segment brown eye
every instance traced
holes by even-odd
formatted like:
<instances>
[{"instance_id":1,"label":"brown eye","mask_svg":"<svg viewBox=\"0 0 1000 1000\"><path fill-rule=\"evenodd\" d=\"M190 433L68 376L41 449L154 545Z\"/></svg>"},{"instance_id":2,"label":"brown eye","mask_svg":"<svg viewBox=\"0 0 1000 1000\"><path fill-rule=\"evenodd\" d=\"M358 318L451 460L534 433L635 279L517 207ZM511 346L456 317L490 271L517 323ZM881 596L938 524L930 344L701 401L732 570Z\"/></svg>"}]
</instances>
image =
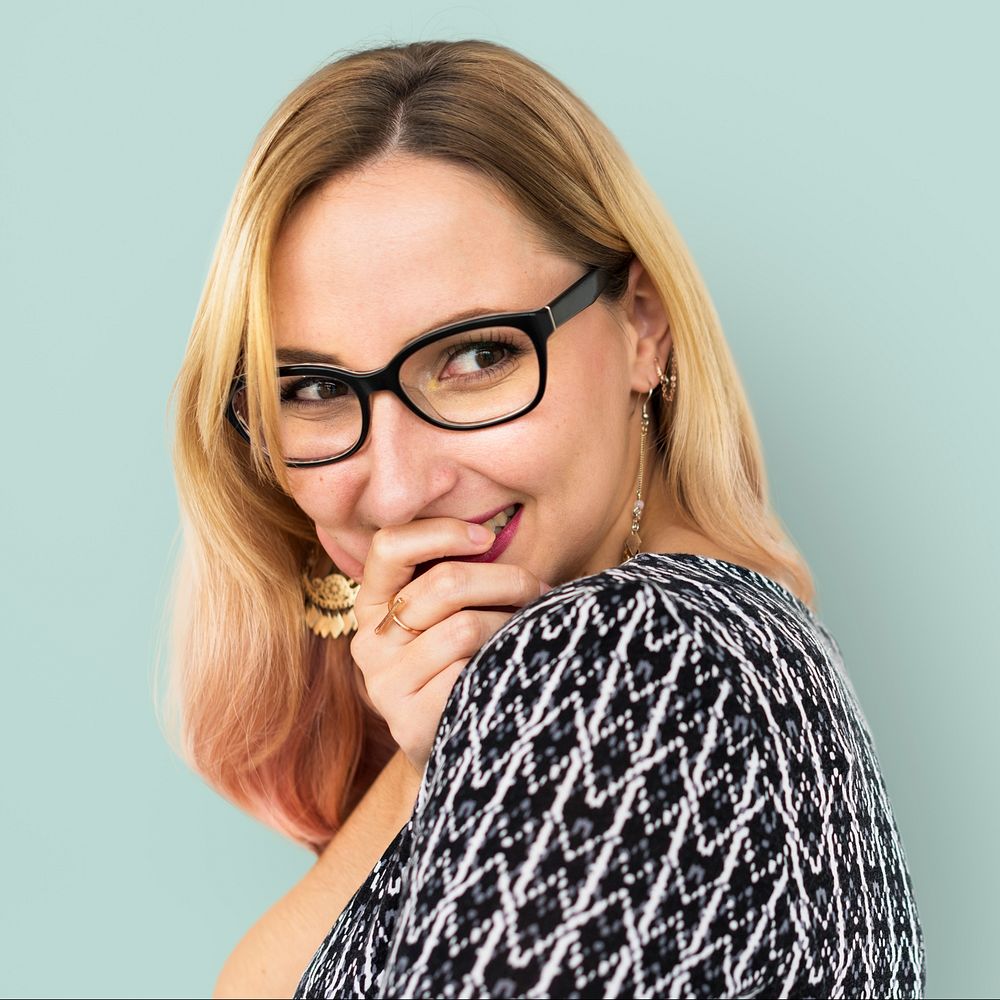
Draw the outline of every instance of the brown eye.
<instances>
[{"instance_id":1,"label":"brown eye","mask_svg":"<svg viewBox=\"0 0 1000 1000\"><path fill-rule=\"evenodd\" d=\"M300 404L323 403L345 398L351 394L351 389L345 383L335 380L312 377L289 377L281 380L280 397L282 403L293 405Z\"/></svg>"}]
</instances>

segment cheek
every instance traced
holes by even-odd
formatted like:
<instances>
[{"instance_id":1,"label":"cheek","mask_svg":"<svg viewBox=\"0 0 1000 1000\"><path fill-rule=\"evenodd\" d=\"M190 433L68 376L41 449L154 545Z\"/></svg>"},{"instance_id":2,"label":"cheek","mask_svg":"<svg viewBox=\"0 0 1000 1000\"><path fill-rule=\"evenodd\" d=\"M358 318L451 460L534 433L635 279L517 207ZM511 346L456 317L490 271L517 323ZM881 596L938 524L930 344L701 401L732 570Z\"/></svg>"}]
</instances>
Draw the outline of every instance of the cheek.
<instances>
[{"instance_id":1,"label":"cheek","mask_svg":"<svg viewBox=\"0 0 1000 1000\"><path fill-rule=\"evenodd\" d=\"M319 469L307 470L289 470L292 497L303 512L315 523L333 526L349 523L361 486L349 472L340 469L336 475Z\"/></svg>"},{"instance_id":2,"label":"cheek","mask_svg":"<svg viewBox=\"0 0 1000 1000\"><path fill-rule=\"evenodd\" d=\"M494 482L531 495L569 494L577 496L591 496L592 489L609 477L614 480L625 450L627 436L625 415L620 404L613 405L605 385L571 384L568 378L559 385L548 386L542 401L534 411L504 427L495 428L481 450L467 464Z\"/></svg>"},{"instance_id":3,"label":"cheek","mask_svg":"<svg viewBox=\"0 0 1000 1000\"><path fill-rule=\"evenodd\" d=\"M554 460L561 466L581 464L589 467L589 474L599 473L608 456L615 456L626 446L629 415L630 386L618 370L617 359L593 352L583 352L571 369L564 369L551 379L537 412L547 427L537 437L540 450L548 454L559 452Z\"/></svg>"}]
</instances>

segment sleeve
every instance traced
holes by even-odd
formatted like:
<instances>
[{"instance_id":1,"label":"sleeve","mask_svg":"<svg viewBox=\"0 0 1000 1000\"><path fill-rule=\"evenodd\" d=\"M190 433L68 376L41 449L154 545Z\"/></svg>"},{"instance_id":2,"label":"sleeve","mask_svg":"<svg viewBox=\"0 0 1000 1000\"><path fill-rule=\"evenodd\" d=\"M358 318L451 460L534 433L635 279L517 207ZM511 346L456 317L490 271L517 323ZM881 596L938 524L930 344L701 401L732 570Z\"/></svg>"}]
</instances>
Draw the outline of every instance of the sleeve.
<instances>
[{"instance_id":1,"label":"sleeve","mask_svg":"<svg viewBox=\"0 0 1000 1000\"><path fill-rule=\"evenodd\" d=\"M618 580L591 592L557 589L511 618L465 667L446 704L414 812L412 854L403 876L401 903L379 992L380 997L601 997L766 995L788 972L789 897L776 803L758 789L759 771L768 766L757 726L725 667L732 654L687 624L668 594L640 580Z\"/></svg>"}]
</instances>

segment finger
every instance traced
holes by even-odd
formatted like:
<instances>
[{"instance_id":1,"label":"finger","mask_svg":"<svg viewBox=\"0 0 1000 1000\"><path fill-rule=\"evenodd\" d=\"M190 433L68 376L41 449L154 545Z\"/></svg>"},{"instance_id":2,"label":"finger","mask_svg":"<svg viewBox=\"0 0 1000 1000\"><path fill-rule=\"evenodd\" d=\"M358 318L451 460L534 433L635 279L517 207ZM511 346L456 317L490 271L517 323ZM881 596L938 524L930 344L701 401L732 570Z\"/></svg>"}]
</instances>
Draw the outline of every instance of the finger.
<instances>
[{"instance_id":1,"label":"finger","mask_svg":"<svg viewBox=\"0 0 1000 1000\"><path fill-rule=\"evenodd\" d=\"M522 565L498 563L472 563L455 560L450 560L434 566L420 577L409 582L397 595L405 602L406 614L396 614L408 625L417 629L426 629L463 608L517 609L540 597L547 586Z\"/></svg>"},{"instance_id":2,"label":"finger","mask_svg":"<svg viewBox=\"0 0 1000 1000\"><path fill-rule=\"evenodd\" d=\"M442 668L441 664L448 664L462 657L471 657L513 616L513 612L489 612L464 610L438 623L417 637L400 630L393 622L391 634L399 633L403 636L398 653L393 649L391 658L380 657L381 665L364 670L364 677L369 696L375 704L392 703L408 698L432 679ZM355 638L370 649L370 644L383 642L382 636L367 640Z\"/></svg>"},{"instance_id":3,"label":"finger","mask_svg":"<svg viewBox=\"0 0 1000 1000\"><path fill-rule=\"evenodd\" d=\"M437 728L429 732L424 720L433 718L440 719L449 696L469 659L462 658L437 673L425 686L411 696L410 703L412 707L410 724L415 727L415 736L405 732L401 733L393 732L393 737L402 745L415 745L417 754L422 762L418 769L422 772L430 753Z\"/></svg>"},{"instance_id":4,"label":"finger","mask_svg":"<svg viewBox=\"0 0 1000 1000\"><path fill-rule=\"evenodd\" d=\"M424 519L381 529L374 535L366 559L362 585L358 592L355 612L360 626L377 615L380 620L385 614L385 604L412 579L416 566L429 560L466 555L477 555L487 551L495 541L493 533L485 529L477 542L473 534L480 526L453 517Z\"/></svg>"},{"instance_id":5,"label":"finger","mask_svg":"<svg viewBox=\"0 0 1000 1000\"><path fill-rule=\"evenodd\" d=\"M407 688L402 694L406 696L421 689L440 672L442 663L450 663L461 658L474 656L514 614L513 612L494 612L463 610L429 628L419 636L414 637L404 632L411 641L406 644L406 666L393 677Z\"/></svg>"},{"instance_id":6,"label":"finger","mask_svg":"<svg viewBox=\"0 0 1000 1000\"><path fill-rule=\"evenodd\" d=\"M440 670L415 692L412 697L420 699L420 708L429 715L428 706L433 709L440 715L448 696L466 665L470 662L471 657L463 657L445 668Z\"/></svg>"}]
</instances>

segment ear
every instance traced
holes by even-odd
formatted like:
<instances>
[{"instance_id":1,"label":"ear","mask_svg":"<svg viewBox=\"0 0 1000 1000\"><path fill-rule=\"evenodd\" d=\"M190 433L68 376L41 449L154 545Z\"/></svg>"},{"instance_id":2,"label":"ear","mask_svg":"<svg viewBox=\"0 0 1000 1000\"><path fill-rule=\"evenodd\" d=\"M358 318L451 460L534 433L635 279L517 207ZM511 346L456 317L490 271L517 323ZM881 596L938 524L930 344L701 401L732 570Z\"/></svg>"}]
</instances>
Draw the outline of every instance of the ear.
<instances>
[{"instance_id":1,"label":"ear","mask_svg":"<svg viewBox=\"0 0 1000 1000\"><path fill-rule=\"evenodd\" d=\"M631 390L640 393L647 393L660 382L654 361L658 363L661 371L666 371L666 364L672 344L669 316L657 290L637 256L630 265L628 288L623 302L624 318L635 334L635 355L632 362L631 379Z\"/></svg>"}]
</instances>

